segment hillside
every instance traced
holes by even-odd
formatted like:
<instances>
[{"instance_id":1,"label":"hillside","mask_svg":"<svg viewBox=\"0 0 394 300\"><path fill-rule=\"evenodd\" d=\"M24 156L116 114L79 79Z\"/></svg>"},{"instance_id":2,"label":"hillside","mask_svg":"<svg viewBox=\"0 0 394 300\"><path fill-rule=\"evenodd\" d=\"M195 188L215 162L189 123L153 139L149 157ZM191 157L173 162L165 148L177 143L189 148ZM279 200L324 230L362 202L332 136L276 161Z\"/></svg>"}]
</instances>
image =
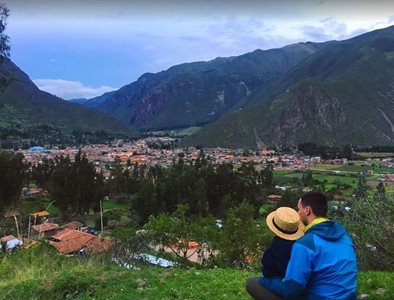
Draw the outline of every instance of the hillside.
<instances>
[{"instance_id":1,"label":"hillside","mask_svg":"<svg viewBox=\"0 0 394 300\"><path fill-rule=\"evenodd\" d=\"M311 43L299 43L278 49L264 50L259 50L239 56L226 58L219 58L206 62L197 62L178 65L167 70L154 74L148 73L143 75L136 81L120 89L89 100L83 104L95 108L114 116L128 124L144 130L178 128L205 124L214 121L229 111L243 104L252 92L277 79L306 58L325 46L325 44Z\"/></svg>"},{"instance_id":2,"label":"hillside","mask_svg":"<svg viewBox=\"0 0 394 300\"><path fill-rule=\"evenodd\" d=\"M392 79L394 75L394 26L384 29L374 31L342 42L332 42L299 64L276 81L263 88L257 89L248 99L249 103L256 105L226 116L214 123L207 126L195 136L184 141L184 145L197 145L259 148L276 145L295 145L306 142L341 145L348 143L361 146L376 145L392 145L394 141L394 88Z\"/></svg>"},{"instance_id":3,"label":"hillside","mask_svg":"<svg viewBox=\"0 0 394 300\"><path fill-rule=\"evenodd\" d=\"M0 67L0 77L8 79L10 83L0 91L0 129L12 136L18 136L29 137L38 134L55 134L60 135L70 133L74 131L84 132L85 131L94 132L99 131L111 134L120 134L130 136L136 136L137 132L133 129L112 117L83 106L65 101L48 93L39 90L25 73L9 60L6 60Z\"/></svg>"},{"instance_id":4,"label":"hillside","mask_svg":"<svg viewBox=\"0 0 394 300\"><path fill-rule=\"evenodd\" d=\"M40 246L39 248L20 251L13 255L0 257L0 287L2 291L0 299L93 299L208 299L250 299L244 287L245 280L249 276L257 276L258 272L233 269L222 269L176 268L166 269L146 266L138 270L129 270L111 265L95 257L82 259L77 257L69 258L58 255L51 251L45 253ZM394 298L394 277L392 273L378 272L360 272L358 280L359 294L367 294L370 300L388 300Z\"/></svg>"}]
</instances>

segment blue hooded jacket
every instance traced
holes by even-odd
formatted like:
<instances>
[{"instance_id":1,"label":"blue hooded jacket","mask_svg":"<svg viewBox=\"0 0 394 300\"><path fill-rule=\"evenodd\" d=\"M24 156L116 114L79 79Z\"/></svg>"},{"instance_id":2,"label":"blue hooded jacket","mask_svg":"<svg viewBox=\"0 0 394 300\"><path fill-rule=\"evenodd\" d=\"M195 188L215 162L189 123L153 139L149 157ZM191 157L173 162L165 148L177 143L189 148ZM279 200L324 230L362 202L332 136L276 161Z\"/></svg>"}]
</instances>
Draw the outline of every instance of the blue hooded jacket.
<instances>
[{"instance_id":1,"label":"blue hooded jacket","mask_svg":"<svg viewBox=\"0 0 394 300\"><path fill-rule=\"evenodd\" d=\"M286 271L286 275L284 279L260 277L259 283L276 294L286 299L325 300L350 300L357 299L357 264L354 245L350 237L343 226L337 223L330 221L326 221L313 226L306 231L305 235L296 241L293 246L290 260Z\"/></svg>"}]
</instances>

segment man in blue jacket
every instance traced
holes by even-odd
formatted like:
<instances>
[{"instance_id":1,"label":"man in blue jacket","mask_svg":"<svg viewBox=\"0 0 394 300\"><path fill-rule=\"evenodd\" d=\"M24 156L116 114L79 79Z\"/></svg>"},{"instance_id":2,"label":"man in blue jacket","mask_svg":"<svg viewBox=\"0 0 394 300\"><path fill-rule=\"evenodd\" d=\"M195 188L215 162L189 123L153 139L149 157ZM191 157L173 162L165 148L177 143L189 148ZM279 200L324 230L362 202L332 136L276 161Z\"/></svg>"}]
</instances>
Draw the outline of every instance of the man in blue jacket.
<instances>
[{"instance_id":1,"label":"man in blue jacket","mask_svg":"<svg viewBox=\"0 0 394 300\"><path fill-rule=\"evenodd\" d=\"M350 300L357 299L357 265L354 244L343 226L327 219L327 201L325 195L319 192L311 192L302 196L297 205L301 220L305 225L305 235L296 241L293 246L290 260L286 271L286 275L284 279L260 277L259 281L260 287L252 286L253 282L249 277L247 284L248 291L253 290L253 298L263 300L276 299L335 300ZM261 288L263 298L255 294Z\"/></svg>"}]
</instances>

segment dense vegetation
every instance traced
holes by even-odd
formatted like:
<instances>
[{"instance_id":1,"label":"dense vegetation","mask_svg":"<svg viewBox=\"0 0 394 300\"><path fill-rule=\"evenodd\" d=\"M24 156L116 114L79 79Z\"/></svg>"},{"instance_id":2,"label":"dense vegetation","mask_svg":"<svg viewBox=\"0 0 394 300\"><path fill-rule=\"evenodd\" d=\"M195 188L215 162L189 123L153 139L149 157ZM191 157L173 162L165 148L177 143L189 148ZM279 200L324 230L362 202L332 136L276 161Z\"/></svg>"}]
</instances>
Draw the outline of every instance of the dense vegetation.
<instances>
[{"instance_id":1,"label":"dense vegetation","mask_svg":"<svg viewBox=\"0 0 394 300\"><path fill-rule=\"evenodd\" d=\"M244 164L236 170L233 165L225 164L215 166L209 163L202 151L197 160L192 164L186 164L181 158L172 167L166 168L157 165L148 168L143 165L132 165L129 161L125 169L117 159L111 169L111 175L105 183L105 189L104 196L107 195L119 203L127 203L138 216L141 224L145 223L151 214L156 215L161 212L174 212L178 204L187 204L196 217L205 216L210 213L218 217L223 216L229 208L236 206L246 199L257 209L266 201L266 196L273 192L273 183L272 166L269 165L261 171L256 171L253 165ZM61 188L65 194L80 193L74 188L68 188L78 186L86 188L91 185L84 184L80 185L81 178L96 178L95 180L101 180L101 176L93 171L94 167L92 163L86 162L83 154L78 154L73 163L68 158L58 158L54 160L43 160L42 164L32 167L32 178L37 185L48 190L53 197L57 199L59 206L68 199L77 199L77 197L69 195L60 198L55 189ZM66 187L57 182L55 174L59 174L59 178L66 178L68 183ZM81 177L76 176L73 171L63 167L64 163L71 168L77 169ZM86 170L79 165L83 163L88 166ZM81 207L80 203L74 207ZM66 175L70 173L70 178Z\"/></svg>"}]
</instances>

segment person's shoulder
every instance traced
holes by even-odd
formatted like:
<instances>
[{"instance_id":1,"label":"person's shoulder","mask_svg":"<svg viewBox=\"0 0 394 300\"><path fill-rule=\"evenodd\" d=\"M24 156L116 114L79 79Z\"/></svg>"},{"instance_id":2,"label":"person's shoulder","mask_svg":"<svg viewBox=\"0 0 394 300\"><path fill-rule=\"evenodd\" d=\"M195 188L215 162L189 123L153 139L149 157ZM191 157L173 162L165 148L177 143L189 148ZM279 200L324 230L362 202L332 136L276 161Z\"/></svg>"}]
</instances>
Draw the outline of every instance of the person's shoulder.
<instances>
[{"instance_id":1,"label":"person's shoulder","mask_svg":"<svg viewBox=\"0 0 394 300\"><path fill-rule=\"evenodd\" d=\"M283 239L283 238L276 236L275 236L273 240L273 244L274 243L278 245L292 245L295 241Z\"/></svg>"},{"instance_id":2,"label":"person's shoulder","mask_svg":"<svg viewBox=\"0 0 394 300\"><path fill-rule=\"evenodd\" d=\"M314 236L312 233L306 233L306 234L297 240L296 240L294 245L303 246L313 251L315 251L316 250Z\"/></svg>"}]
</instances>

